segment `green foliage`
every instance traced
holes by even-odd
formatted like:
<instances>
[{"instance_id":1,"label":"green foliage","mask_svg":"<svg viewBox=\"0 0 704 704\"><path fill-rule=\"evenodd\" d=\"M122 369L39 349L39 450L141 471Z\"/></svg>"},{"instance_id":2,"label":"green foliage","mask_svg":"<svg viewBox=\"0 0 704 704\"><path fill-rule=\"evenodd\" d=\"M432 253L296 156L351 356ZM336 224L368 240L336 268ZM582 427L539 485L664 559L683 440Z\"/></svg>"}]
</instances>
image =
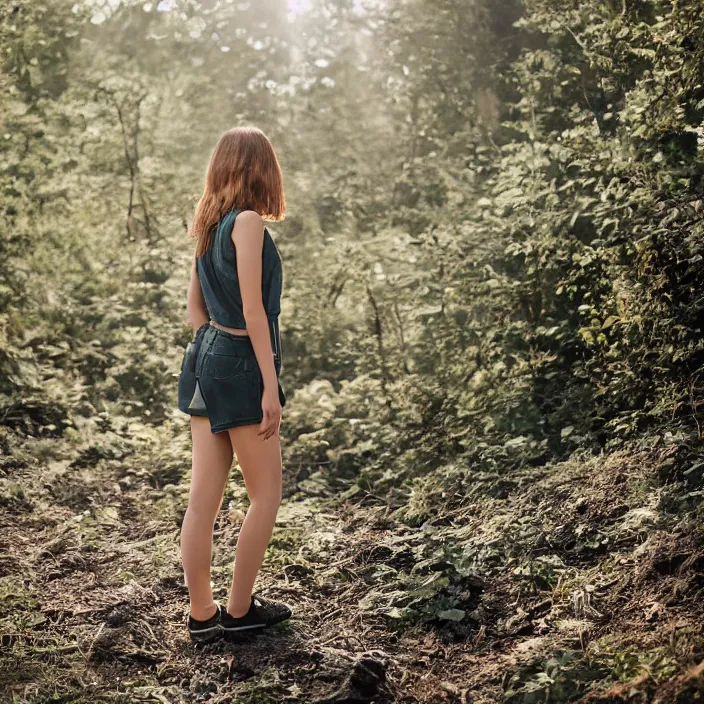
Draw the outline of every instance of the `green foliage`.
<instances>
[{"instance_id":1,"label":"green foliage","mask_svg":"<svg viewBox=\"0 0 704 704\"><path fill-rule=\"evenodd\" d=\"M468 15L450 0L432 8L417 0L386 9L399 23L385 24L380 7L360 11L324 2L292 23L271 7L268 55L253 47L262 40L250 7L221 7L210 17L125 4L113 12L81 5L47 15L52 6L18 5L3 15L5 194L1 302L0 389L8 399L15 388L37 389L56 373L87 390L68 405L86 402L100 412L117 402L121 413L160 423L173 409L175 377L187 330L180 331L188 257L183 232L197 194L208 143L229 123L217 105L240 106L236 120L257 122L270 132L284 163L292 214L276 229L287 264L284 321L288 391L326 376L341 397L327 425L358 419L357 428L387 451L362 457L369 470L365 491L394 491L415 471L428 471L443 456L460 456L476 470L505 471L562 457L581 447L596 450L672 423L700 435L701 300L701 125L704 114L701 15L692 4L664 4L655 8L533 1L500 9L475 2ZM221 67L226 54L241 67L235 84L220 76L207 97L195 91L203 67ZM216 55L206 40L212 22L233 39ZM292 404L292 437L308 434L311 422ZM325 439L356 454L354 427ZM285 129L270 112L285 96L290 110ZM336 19L333 37L313 21L318 11ZM197 118L207 129L190 133L184 150L182 127ZM178 67L178 77L159 72L165 55ZM304 106L309 103L336 107L313 118ZM312 465L315 458L301 438L299 460ZM471 52L463 40L470 26L480 42ZM416 446L413 468L403 469L407 447ZM349 42L351 28L363 28L360 46ZM371 125L361 135L351 117ZM363 51L377 41L389 51Z\"/></svg>"}]
</instances>

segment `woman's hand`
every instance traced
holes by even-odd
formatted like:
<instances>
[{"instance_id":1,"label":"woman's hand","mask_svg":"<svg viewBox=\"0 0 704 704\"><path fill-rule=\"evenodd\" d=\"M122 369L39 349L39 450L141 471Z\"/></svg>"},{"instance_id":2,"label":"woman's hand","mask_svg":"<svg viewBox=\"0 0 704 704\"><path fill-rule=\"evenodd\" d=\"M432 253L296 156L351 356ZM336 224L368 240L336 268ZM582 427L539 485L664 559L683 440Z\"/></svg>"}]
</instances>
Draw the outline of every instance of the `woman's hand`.
<instances>
[{"instance_id":1,"label":"woman's hand","mask_svg":"<svg viewBox=\"0 0 704 704\"><path fill-rule=\"evenodd\" d=\"M270 387L264 389L262 401L262 405L263 419L258 434L262 440L266 440L272 436L279 433L282 414L282 408L279 397L278 386L274 388Z\"/></svg>"}]
</instances>

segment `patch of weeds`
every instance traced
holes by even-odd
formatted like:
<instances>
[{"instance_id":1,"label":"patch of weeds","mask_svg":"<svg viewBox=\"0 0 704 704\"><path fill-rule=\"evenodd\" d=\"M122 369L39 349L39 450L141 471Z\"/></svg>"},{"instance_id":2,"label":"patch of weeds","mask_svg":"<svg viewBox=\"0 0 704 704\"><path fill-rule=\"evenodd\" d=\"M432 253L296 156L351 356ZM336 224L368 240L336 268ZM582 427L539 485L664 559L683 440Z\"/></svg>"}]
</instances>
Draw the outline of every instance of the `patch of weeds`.
<instances>
[{"instance_id":1,"label":"patch of weeds","mask_svg":"<svg viewBox=\"0 0 704 704\"><path fill-rule=\"evenodd\" d=\"M124 439L114 435L106 436L101 437L101 442L97 442L81 450L79 454L70 464L71 469L93 468L102 460L122 460L129 454Z\"/></svg>"},{"instance_id":2,"label":"patch of weeds","mask_svg":"<svg viewBox=\"0 0 704 704\"><path fill-rule=\"evenodd\" d=\"M442 493L442 484L438 474L434 473L424 477L409 481L410 494L406 502L391 514L392 518L411 527L416 527L437 515L438 503L438 495Z\"/></svg>"},{"instance_id":3,"label":"patch of weeds","mask_svg":"<svg viewBox=\"0 0 704 704\"><path fill-rule=\"evenodd\" d=\"M401 624L421 623L444 626L451 632L460 630L464 635L470 624L468 614L478 607L483 587L482 582L474 575L457 567L453 561L453 546L439 545L424 559L414 564L409 573L382 565L372 565L366 577L375 585L359 603L359 608L363 611L383 614Z\"/></svg>"},{"instance_id":4,"label":"patch of weeds","mask_svg":"<svg viewBox=\"0 0 704 704\"><path fill-rule=\"evenodd\" d=\"M608 672L607 668L600 669L586 659L577 651L565 651L546 660L535 661L525 666L504 681L505 699L506 704L553 704L571 702L584 695L588 690L591 682L602 679Z\"/></svg>"},{"instance_id":5,"label":"patch of weeds","mask_svg":"<svg viewBox=\"0 0 704 704\"><path fill-rule=\"evenodd\" d=\"M146 548L148 552L147 560L152 566L156 568L156 572L159 576L165 571L161 568L166 568L165 574L168 574L171 568L174 563L180 564L180 551L171 534L163 534L156 536L151 540Z\"/></svg>"},{"instance_id":6,"label":"patch of weeds","mask_svg":"<svg viewBox=\"0 0 704 704\"><path fill-rule=\"evenodd\" d=\"M26 632L31 630L43 623L47 622L47 617L36 609L15 609L12 614L5 622L9 622L17 632ZM38 604L38 600L32 597L31 600Z\"/></svg>"},{"instance_id":7,"label":"patch of weeds","mask_svg":"<svg viewBox=\"0 0 704 704\"><path fill-rule=\"evenodd\" d=\"M32 609L39 604L39 600L35 597L30 589L25 585L23 580L15 576L0 577L0 619L6 623L14 623L14 617L18 614Z\"/></svg>"},{"instance_id":8,"label":"patch of weeds","mask_svg":"<svg viewBox=\"0 0 704 704\"><path fill-rule=\"evenodd\" d=\"M233 698L229 700L234 704L280 704L287 692L280 680L280 673L277 667L272 666L268 666L261 672L257 672L257 677L248 679L241 685L247 688L247 691L242 693L235 691L226 693Z\"/></svg>"},{"instance_id":9,"label":"patch of weeds","mask_svg":"<svg viewBox=\"0 0 704 704\"><path fill-rule=\"evenodd\" d=\"M302 531L292 529L289 527L275 530L267 549L267 564L272 565L287 565L291 564L292 555L296 555L302 543L301 536Z\"/></svg>"},{"instance_id":10,"label":"patch of weeds","mask_svg":"<svg viewBox=\"0 0 704 704\"><path fill-rule=\"evenodd\" d=\"M624 682L632 679L646 671L651 679L657 683L664 681L674 676L680 669L676 654L670 645L643 651L634 645L625 646L616 636L609 636L588 645L587 654L591 663L608 672L610 682Z\"/></svg>"},{"instance_id":11,"label":"patch of weeds","mask_svg":"<svg viewBox=\"0 0 704 704\"><path fill-rule=\"evenodd\" d=\"M230 510L235 506L241 506L245 511L249 504L248 494L247 496L246 488L243 483L231 479L226 485L223 497L222 505L230 508Z\"/></svg>"},{"instance_id":12,"label":"patch of weeds","mask_svg":"<svg viewBox=\"0 0 704 704\"><path fill-rule=\"evenodd\" d=\"M684 483L680 482L662 487L660 495L659 509L664 513L680 516L690 512L695 511L702 505L702 497L704 497L704 490L687 491Z\"/></svg>"},{"instance_id":13,"label":"patch of weeds","mask_svg":"<svg viewBox=\"0 0 704 704\"><path fill-rule=\"evenodd\" d=\"M99 549L101 542L101 537L102 531L100 522L92 515L90 510L86 509L82 513L75 517L77 525L76 526L77 532L80 537L80 542L82 550L87 551L94 551Z\"/></svg>"},{"instance_id":14,"label":"patch of weeds","mask_svg":"<svg viewBox=\"0 0 704 704\"><path fill-rule=\"evenodd\" d=\"M0 490L0 507L16 511L30 511L34 508L30 497L21 483L13 481L2 482Z\"/></svg>"},{"instance_id":15,"label":"patch of weeds","mask_svg":"<svg viewBox=\"0 0 704 704\"><path fill-rule=\"evenodd\" d=\"M155 466L148 475L149 484L155 489L159 489L167 485L176 485L182 483L188 473L189 469L180 459L165 462Z\"/></svg>"},{"instance_id":16,"label":"patch of weeds","mask_svg":"<svg viewBox=\"0 0 704 704\"><path fill-rule=\"evenodd\" d=\"M427 475L410 480L408 484L411 490L410 494L400 507L392 514L393 518L410 526L415 527L429 520L437 520L440 507L442 513L455 510L474 502L481 503L494 499L505 500L517 489L517 481L511 478L495 472L485 472L451 464L442 467Z\"/></svg>"},{"instance_id":17,"label":"patch of weeds","mask_svg":"<svg viewBox=\"0 0 704 704\"><path fill-rule=\"evenodd\" d=\"M76 512L90 508L93 500L100 490L100 486L96 480L96 475L93 469L83 469L75 468L67 469L67 463L57 463L54 469L45 475L45 488L51 498L52 502L71 509Z\"/></svg>"},{"instance_id":18,"label":"patch of weeds","mask_svg":"<svg viewBox=\"0 0 704 704\"><path fill-rule=\"evenodd\" d=\"M180 525L187 508L187 495L183 490L182 485L168 485L162 490L154 490L150 492L147 498L151 501L151 505L159 519L171 524Z\"/></svg>"},{"instance_id":19,"label":"patch of weeds","mask_svg":"<svg viewBox=\"0 0 704 704\"><path fill-rule=\"evenodd\" d=\"M543 555L533 559L525 560L514 569L512 574L517 580L526 584L532 592L543 591L555 589L560 581L561 576L565 573L566 567L562 560L556 555Z\"/></svg>"},{"instance_id":20,"label":"patch of weeds","mask_svg":"<svg viewBox=\"0 0 704 704\"><path fill-rule=\"evenodd\" d=\"M552 596L555 601L563 601L569 598L574 591L578 590L590 581L589 577L587 573L581 573L574 568L566 568L562 573L557 583L552 591Z\"/></svg>"},{"instance_id":21,"label":"patch of weeds","mask_svg":"<svg viewBox=\"0 0 704 704\"><path fill-rule=\"evenodd\" d=\"M3 642L3 656L0 660L0 690L9 698L4 701L32 701L25 699L9 699L14 696L12 689L16 690L17 696L26 696L28 686L37 687L36 683L43 681L46 677L46 668L39 662L30 660L16 653Z\"/></svg>"}]
</instances>

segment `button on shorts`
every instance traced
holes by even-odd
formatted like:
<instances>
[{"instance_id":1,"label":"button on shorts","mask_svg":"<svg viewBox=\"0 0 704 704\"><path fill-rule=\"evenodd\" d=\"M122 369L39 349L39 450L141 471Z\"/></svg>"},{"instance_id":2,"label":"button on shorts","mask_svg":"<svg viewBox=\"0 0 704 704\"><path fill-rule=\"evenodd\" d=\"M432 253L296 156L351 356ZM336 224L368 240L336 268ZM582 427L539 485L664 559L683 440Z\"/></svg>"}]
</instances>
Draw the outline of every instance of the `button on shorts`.
<instances>
[{"instance_id":1,"label":"button on shorts","mask_svg":"<svg viewBox=\"0 0 704 704\"><path fill-rule=\"evenodd\" d=\"M237 426L262 423L263 417L261 405L264 390L263 377L249 336L235 335L206 323L198 329L193 340L189 344L183 359L178 385L178 407L182 412L192 415L209 417L211 432L216 433ZM284 391L278 379L281 368L281 359L275 355L274 359L280 403L283 408L287 402Z\"/></svg>"}]
</instances>

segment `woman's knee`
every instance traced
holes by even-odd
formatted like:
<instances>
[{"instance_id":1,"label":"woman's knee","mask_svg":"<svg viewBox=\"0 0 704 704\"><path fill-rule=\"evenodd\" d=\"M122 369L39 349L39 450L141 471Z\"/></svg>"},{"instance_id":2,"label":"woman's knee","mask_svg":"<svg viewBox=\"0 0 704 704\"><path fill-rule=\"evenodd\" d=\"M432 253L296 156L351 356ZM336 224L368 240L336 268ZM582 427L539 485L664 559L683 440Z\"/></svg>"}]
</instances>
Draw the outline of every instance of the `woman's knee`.
<instances>
[{"instance_id":1,"label":"woman's knee","mask_svg":"<svg viewBox=\"0 0 704 704\"><path fill-rule=\"evenodd\" d=\"M281 489L271 488L273 489L262 492L250 497L250 505L256 506L260 509L273 513L277 512L280 506L282 499Z\"/></svg>"},{"instance_id":2,"label":"woman's knee","mask_svg":"<svg viewBox=\"0 0 704 704\"><path fill-rule=\"evenodd\" d=\"M184 518L188 516L189 520L197 521L197 523L214 524L218 514L220 506L206 501L200 501L192 497L188 504Z\"/></svg>"}]
</instances>

